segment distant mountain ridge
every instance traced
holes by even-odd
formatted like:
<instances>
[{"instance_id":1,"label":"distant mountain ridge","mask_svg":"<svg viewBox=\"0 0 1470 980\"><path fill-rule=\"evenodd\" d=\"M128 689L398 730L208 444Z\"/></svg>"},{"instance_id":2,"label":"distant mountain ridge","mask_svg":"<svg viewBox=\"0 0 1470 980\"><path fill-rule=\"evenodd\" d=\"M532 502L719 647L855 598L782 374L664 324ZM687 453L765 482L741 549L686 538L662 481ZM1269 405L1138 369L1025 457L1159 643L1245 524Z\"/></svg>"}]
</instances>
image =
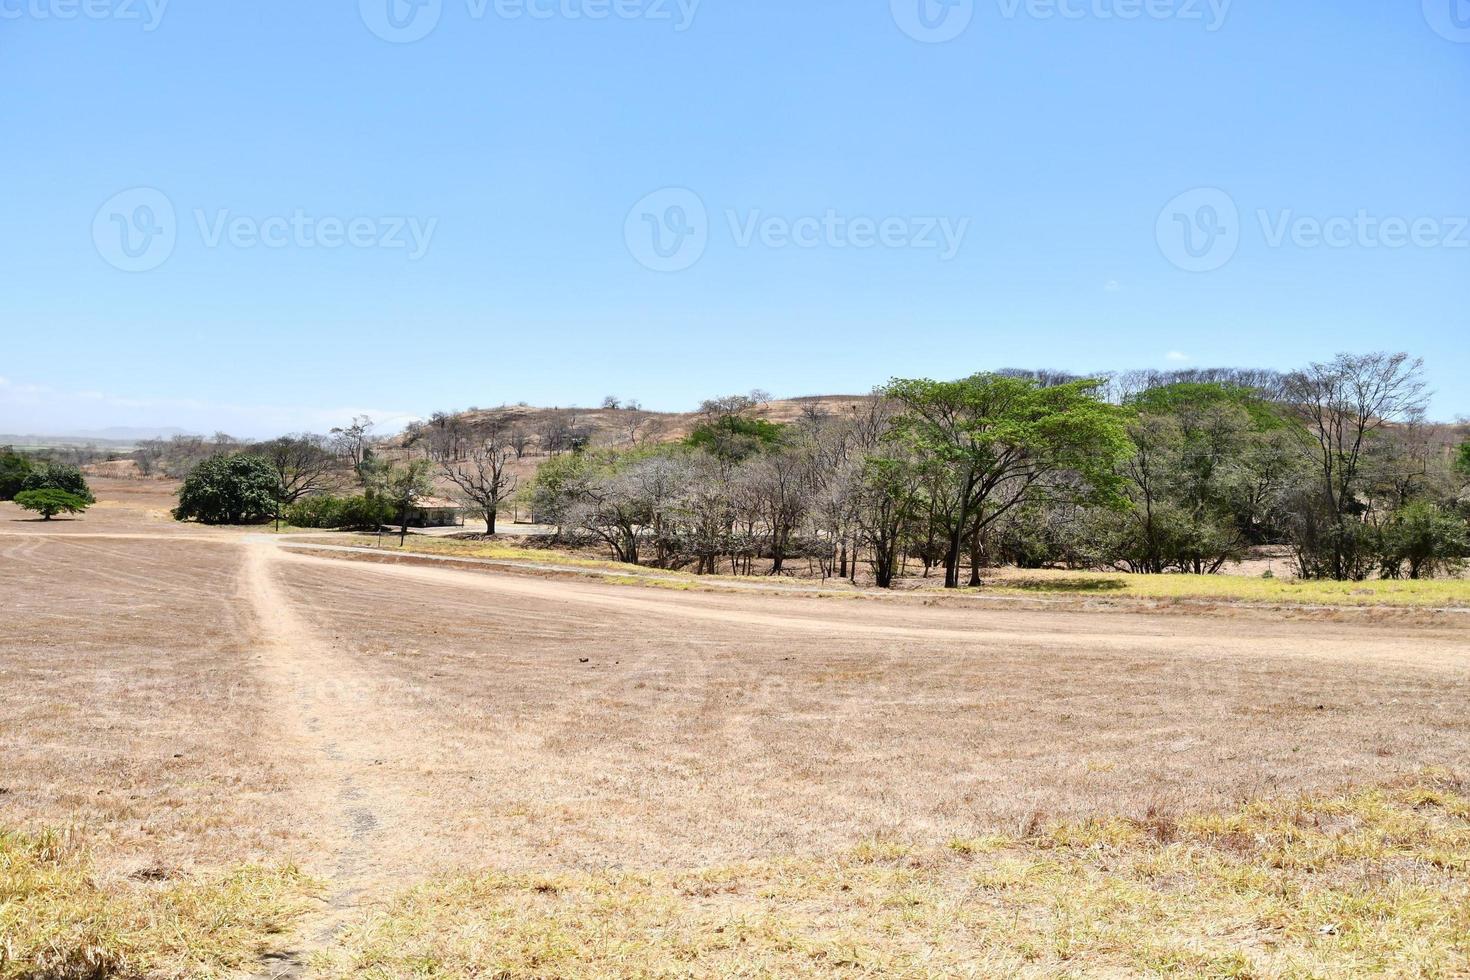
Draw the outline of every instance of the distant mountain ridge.
<instances>
[{"instance_id":1,"label":"distant mountain ridge","mask_svg":"<svg viewBox=\"0 0 1470 980\"><path fill-rule=\"evenodd\" d=\"M129 427L120 426L94 430L78 430L56 433L0 433L0 445L46 446L51 445L69 445L93 443L112 445L130 445L142 440L155 439L166 439L188 434L187 430L175 427Z\"/></svg>"}]
</instances>

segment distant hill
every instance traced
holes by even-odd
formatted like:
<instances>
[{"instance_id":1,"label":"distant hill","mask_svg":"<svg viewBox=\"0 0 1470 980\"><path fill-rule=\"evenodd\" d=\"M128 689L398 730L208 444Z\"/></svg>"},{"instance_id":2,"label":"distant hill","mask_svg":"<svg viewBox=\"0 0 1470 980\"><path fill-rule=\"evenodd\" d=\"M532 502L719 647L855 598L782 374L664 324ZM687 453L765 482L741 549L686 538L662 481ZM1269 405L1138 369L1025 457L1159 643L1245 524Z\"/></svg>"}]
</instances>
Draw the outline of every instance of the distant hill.
<instances>
[{"instance_id":1,"label":"distant hill","mask_svg":"<svg viewBox=\"0 0 1470 980\"><path fill-rule=\"evenodd\" d=\"M97 430L83 430L45 434L0 434L0 445L13 445L19 447L40 448L95 445L99 447L119 449L131 449L140 441L151 439L169 439L175 436L187 434L186 430L173 427L110 427Z\"/></svg>"},{"instance_id":2,"label":"distant hill","mask_svg":"<svg viewBox=\"0 0 1470 980\"><path fill-rule=\"evenodd\" d=\"M436 425L458 427L464 430L482 432L494 429L525 434L533 446L542 450L558 429L575 429L593 446L626 446L635 443L662 443L679 441L690 435L707 417L700 411L677 413L624 408L539 407L515 405L445 414L408 430L390 443L404 447L421 434L431 432ZM744 413L750 417L781 423L790 423L809 413L842 414L870 401L872 395L819 395L761 402Z\"/></svg>"},{"instance_id":3,"label":"distant hill","mask_svg":"<svg viewBox=\"0 0 1470 980\"><path fill-rule=\"evenodd\" d=\"M187 430L175 427L111 427L99 430L68 433L64 435L79 438L93 438L114 441L134 441L152 439L168 439L178 436L190 434Z\"/></svg>"}]
</instances>

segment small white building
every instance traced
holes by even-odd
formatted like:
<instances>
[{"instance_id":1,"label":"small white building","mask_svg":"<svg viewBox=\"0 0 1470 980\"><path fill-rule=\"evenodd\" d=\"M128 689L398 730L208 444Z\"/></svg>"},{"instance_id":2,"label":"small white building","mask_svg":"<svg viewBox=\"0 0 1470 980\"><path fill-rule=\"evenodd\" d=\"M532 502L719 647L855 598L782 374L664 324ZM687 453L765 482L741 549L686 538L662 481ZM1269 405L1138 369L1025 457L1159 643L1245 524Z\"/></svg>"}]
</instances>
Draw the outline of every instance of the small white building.
<instances>
[{"instance_id":1,"label":"small white building","mask_svg":"<svg viewBox=\"0 0 1470 980\"><path fill-rule=\"evenodd\" d=\"M406 519L406 526L422 528L464 526L466 507L456 502L445 498L433 497L422 498L415 506L408 509Z\"/></svg>"}]
</instances>

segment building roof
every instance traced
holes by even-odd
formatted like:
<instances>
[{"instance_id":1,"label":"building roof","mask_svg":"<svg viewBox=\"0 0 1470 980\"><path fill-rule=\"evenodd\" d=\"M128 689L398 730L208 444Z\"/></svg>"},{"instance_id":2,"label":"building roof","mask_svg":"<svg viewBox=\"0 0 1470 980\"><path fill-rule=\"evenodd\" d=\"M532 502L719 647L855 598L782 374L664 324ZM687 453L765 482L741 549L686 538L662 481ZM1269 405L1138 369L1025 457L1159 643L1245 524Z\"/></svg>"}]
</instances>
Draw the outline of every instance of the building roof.
<instances>
[{"instance_id":1,"label":"building roof","mask_svg":"<svg viewBox=\"0 0 1470 980\"><path fill-rule=\"evenodd\" d=\"M440 497L424 497L417 501L414 506L421 509L454 509L456 510L465 509L464 505L459 502Z\"/></svg>"}]
</instances>

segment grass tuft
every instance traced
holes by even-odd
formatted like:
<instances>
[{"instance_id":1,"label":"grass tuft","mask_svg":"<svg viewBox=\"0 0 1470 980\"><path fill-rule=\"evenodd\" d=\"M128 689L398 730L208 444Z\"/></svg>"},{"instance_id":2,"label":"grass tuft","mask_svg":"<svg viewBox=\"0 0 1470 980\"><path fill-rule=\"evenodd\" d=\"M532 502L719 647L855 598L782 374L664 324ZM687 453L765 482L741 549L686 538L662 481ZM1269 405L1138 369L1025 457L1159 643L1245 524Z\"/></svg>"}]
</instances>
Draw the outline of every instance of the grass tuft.
<instances>
[{"instance_id":1,"label":"grass tuft","mask_svg":"<svg viewBox=\"0 0 1470 980\"><path fill-rule=\"evenodd\" d=\"M1000 836L953 842L929 851L890 841L868 841L830 860L796 859L693 872L575 874L549 878L495 874L446 878L418 887L352 931L316 965L331 978L398 977L771 977L1097 974L1242 977L1297 977L1360 974L1447 976L1470 972L1470 830L1464 788L1445 776L1406 785L1251 803L1231 813L1193 816L1178 821L1103 819L1047 827L1024 841Z\"/></svg>"},{"instance_id":2,"label":"grass tuft","mask_svg":"<svg viewBox=\"0 0 1470 980\"><path fill-rule=\"evenodd\" d=\"M0 980L106 980L110 978L206 978L227 976L250 966L305 913L312 883L293 867L243 867L224 873L198 877L184 876L161 881L135 880L103 885L95 875L85 847L72 836L50 832L28 834L0 831Z\"/></svg>"}]
</instances>

